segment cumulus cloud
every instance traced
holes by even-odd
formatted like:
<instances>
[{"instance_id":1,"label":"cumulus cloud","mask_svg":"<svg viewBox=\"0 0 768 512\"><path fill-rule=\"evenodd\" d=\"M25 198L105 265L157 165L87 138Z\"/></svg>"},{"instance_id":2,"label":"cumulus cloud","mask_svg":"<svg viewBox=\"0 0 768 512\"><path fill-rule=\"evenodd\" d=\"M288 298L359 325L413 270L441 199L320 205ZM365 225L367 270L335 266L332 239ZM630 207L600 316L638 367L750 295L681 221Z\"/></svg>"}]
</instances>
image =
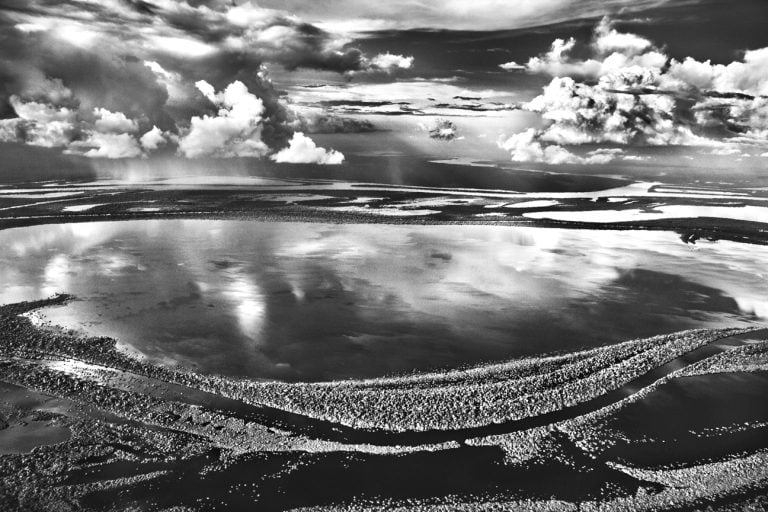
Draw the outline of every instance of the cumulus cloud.
<instances>
[{"instance_id":1,"label":"cumulus cloud","mask_svg":"<svg viewBox=\"0 0 768 512\"><path fill-rule=\"evenodd\" d=\"M625 33L621 33L612 27L608 18L604 17L595 29L595 36L593 44L598 53L606 55L617 51L623 55L640 55L653 49L653 44L650 40L634 34Z\"/></svg>"},{"instance_id":2,"label":"cumulus cloud","mask_svg":"<svg viewBox=\"0 0 768 512\"><path fill-rule=\"evenodd\" d=\"M511 62L504 63L499 65L499 67L507 71L521 71L526 70L526 66L519 64L518 63L514 61L509 61Z\"/></svg>"},{"instance_id":3,"label":"cumulus cloud","mask_svg":"<svg viewBox=\"0 0 768 512\"><path fill-rule=\"evenodd\" d=\"M90 158L106 158L113 159L142 157L146 155L134 134L139 130L139 125L135 120L129 119L123 112L113 112L103 108L95 108L93 112L94 120L82 119L80 124L82 134L81 138L73 140L68 144L67 153L78 153Z\"/></svg>"},{"instance_id":4,"label":"cumulus cloud","mask_svg":"<svg viewBox=\"0 0 768 512\"><path fill-rule=\"evenodd\" d=\"M125 114L121 112L112 112L103 108L96 108L93 112L96 118L94 125L95 130L102 133L111 133L134 132L138 131L138 122L127 118Z\"/></svg>"},{"instance_id":5,"label":"cumulus cloud","mask_svg":"<svg viewBox=\"0 0 768 512\"><path fill-rule=\"evenodd\" d=\"M736 95L724 98L712 97L701 99L692 108L696 122L700 126L723 133L736 141L752 142L759 141L768 141L768 97L752 97Z\"/></svg>"},{"instance_id":6,"label":"cumulus cloud","mask_svg":"<svg viewBox=\"0 0 768 512\"><path fill-rule=\"evenodd\" d=\"M689 57L680 62L673 59L670 63L669 68L664 74L662 84L669 86L687 86L698 89L720 91L739 92L754 96L768 95L768 47L764 48L746 51L742 61L732 62L726 65L718 64L712 64L709 60L701 62Z\"/></svg>"},{"instance_id":7,"label":"cumulus cloud","mask_svg":"<svg viewBox=\"0 0 768 512\"><path fill-rule=\"evenodd\" d=\"M641 82L624 84L674 90L681 89L707 91L736 92L754 96L768 95L768 47L745 51L742 61L735 61L728 64L713 64L709 61L700 62L690 56L680 61L672 58L646 38L634 34L618 32L608 18L603 18L596 28L591 42L585 47L593 55L585 59L574 57L575 51L579 43L573 38L567 40L556 39L545 54L533 57L524 65L512 62L499 65L505 69L523 69L531 73L546 74L556 77L571 77L593 82L614 76L629 75L642 78Z\"/></svg>"},{"instance_id":8,"label":"cumulus cloud","mask_svg":"<svg viewBox=\"0 0 768 512\"><path fill-rule=\"evenodd\" d=\"M166 144L168 141L167 135L161 130L157 126L153 126L153 128L140 137L139 141L143 149L147 151L153 151Z\"/></svg>"},{"instance_id":9,"label":"cumulus cloud","mask_svg":"<svg viewBox=\"0 0 768 512\"><path fill-rule=\"evenodd\" d=\"M84 156L92 158L106 158L113 159L142 157L143 153L136 139L131 135L127 133L109 133L93 132L84 141L77 141L70 145L68 152L75 153L81 152Z\"/></svg>"},{"instance_id":10,"label":"cumulus cloud","mask_svg":"<svg viewBox=\"0 0 768 512\"><path fill-rule=\"evenodd\" d=\"M42 147L57 147L66 145L75 135L77 131L77 113L73 109L35 101L25 101L15 95L10 98L10 104L18 117L0 120L0 140L7 142L19 142Z\"/></svg>"},{"instance_id":11,"label":"cumulus cloud","mask_svg":"<svg viewBox=\"0 0 768 512\"><path fill-rule=\"evenodd\" d=\"M218 112L212 116L192 117L189 129L179 140L179 152L186 157L193 158L204 156L235 157L258 157L266 155L269 149L261 138L264 105L261 99L250 93L245 85L239 81L232 82L224 91L217 93L212 85L204 81L197 81L196 86L208 100L219 108Z\"/></svg>"},{"instance_id":12,"label":"cumulus cloud","mask_svg":"<svg viewBox=\"0 0 768 512\"><path fill-rule=\"evenodd\" d=\"M370 57L350 44L350 38L318 28L280 10L263 8L250 2L159 1L150 3L116 0L64 4L42 0L31 0L0 7L0 29L4 38L0 50L0 140L65 149L90 156L144 155L164 145L180 144L179 153L186 156L263 156L288 146L295 120L264 71L263 63L275 63L287 69L310 68L345 73L392 73L412 67L413 58L386 53ZM250 96L231 106L218 96L213 100L195 85L202 78L214 89L226 89L231 83L242 83ZM223 144L213 149L214 140Z\"/></svg>"},{"instance_id":13,"label":"cumulus cloud","mask_svg":"<svg viewBox=\"0 0 768 512\"><path fill-rule=\"evenodd\" d=\"M445 119L437 119L434 123L428 130L430 138L437 140L448 141L455 140L458 136L458 128L452 121Z\"/></svg>"},{"instance_id":14,"label":"cumulus cloud","mask_svg":"<svg viewBox=\"0 0 768 512\"><path fill-rule=\"evenodd\" d=\"M50 90L36 96L41 100L27 100L13 95L9 101L17 117L0 120L0 142L15 142L44 147L58 147L64 149L66 153L77 154L94 158L132 158L146 156L134 134L139 131L139 123L129 118L123 113L100 108L89 111L57 105L49 101L70 102L72 96L61 89L54 91ZM144 150L154 150L157 146L149 145L144 146ZM148 133L144 136L148 142L153 134Z\"/></svg>"},{"instance_id":15,"label":"cumulus cloud","mask_svg":"<svg viewBox=\"0 0 768 512\"><path fill-rule=\"evenodd\" d=\"M575 82L571 77L555 78L544 88L543 93L524 106L528 110L539 113L550 123L539 135L543 140L560 144L572 144L599 143L664 145L707 144L706 139L695 135L690 127L680 124L675 117L675 98L665 94L652 94L634 95L615 91L615 78L608 78L593 86ZM642 81L641 77L633 80Z\"/></svg>"},{"instance_id":16,"label":"cumulus cloud","mask_svg":"<svg viewBox=\"0 0 768 512\"><path fill-rule=\"evenodd\" d=\"M101 108L89 110L64 107L41 101L27 100L14 96L9 100L17 117L0 120L0 142L18 142L47 147L61 147L66 153L77 154L92 158L134 158L143 157L165 145L176 144L179 154L188 158L209 157L262 157L276 151L266 144L263 137L268 114L262 99L251 92L245 84L236 80L220 91L206 81L201 80L194 84L200 100L206 103L211 113L192 117L187 128L180 128L180 135L160 129L157 125L141 129L141 123L123 113ZM294 162L335 164L343 162L343 154L316 147L311 139L298 132L275 156L277 162ZM331 123L320 123L327 128L350 127L338 120Z\"/></svg>"},{"instance_id":17,"label":"cumulus cloud","mask_svg":"<svg viewBox=\"0 0 768 512\"><path fill-rule=\"evenodd\" d=\"M513 62L501 65L506 69L522 69L530 73L552 75L552 79L539 96L521 107L540 114L546 123L544 128L526 136L534 146L527 150L516 143L525 137L513 138L507 145L514 159L532 158L524 161L573 161L556 148L546 154L547 148L569 145L604 143L623 145L720 145L726 140L765 144L768 133L768 99L760 96L768 90L768 48L746 51L743 61L718 66L688 58L681 62L670 58L647 38L617 31L606 17L595 29L592 40L584 47L591 57L577 58L579 43L574 39L556 39L547 53L531 58L524 66ZM592 155L590 163L599 163L607 157L605 153Z\"/></svg>"},{"instance_id":18,"label":"cumulus cloud","mask_svg":"<svg viewBox=\"0 0 768 512\"><path fill-rule=\"evenodd\" d=\"M542 145L538 140L538 134L535 129L531 128L528 130L515 134L504 140L499 141L499 147L505 150L510 151L512 160L518 162L541 162L553 164L574 163L577 161L577 157L561 146L555 145Z\"/></svg>"},{"instance_id":19,"label":"cumulus cloud","mask_svg":"<svg viewBox=\"0 0 768 512\"><path fill-rule=\"evenodd\" d=\"M400 69L409 69L412 67L414 59L412 56L406 57L399 55L392 54L388 52L386 53L377 55L370 60L370 64L373 68L389 72Z\"/></svg>"},{"instance_id":20,"label":"cumulus cloud","mask_svg":"<svg viewBox=\"0 0 768 512\"><path fill-rule=\"evenodd\" d=\"M640 158L636 158L632 155L626 156L624 150L619 148L598 148L598 149L588 152L584 163L593 164L607 164L620 156L625 160L635 160Z\"/></svg>"},{"instance_id":21,"label":"cumulus cloud","mask_svg":"<svg viewBox=\"0 0 768 512\"><path fill-rule=\"evenodd\" d=\"M412 68L414 60L412 56L406 56L388 53L378 54L371 58L361 57L360 61L355 69L350 69L345 73L347 77L352 78L356 76L388 76L395 75Z\"/></svg>"},{"instance_id":22,"label":"cumulus cloud","mask_svg":"<svg viewBox=\"0 0 768 512\"><path fill-rule=\"evenodd\" d=\"M513 162L541 162L553 164L565 163L570 160L576 157L563 147L554 145L544 146L538 141L538 133L534 128L530 128L522 132L517 133L508 138L499 141L499 147L511 153Z\"/></svg>"},{"instance_id":23,"label":"cumulus cloud","mask_svg":"<svg viewBox=\"0 0 768 512\"><path fill-rule=\"evenodd\" d=\"M511 153L511 160L518 162L538 162L556 165L565 164L606 164L612 161L619 155L623 154L623 150L616 148L602 148L591 151L584 158L571 152L562 146L555 144L546 144L541 142L541 132L533 128L524 131L498 141L498 146Z\"/></svg>"},{"instance_id":24,"label":"cumulus cloud","mask_svg":"<svg viewBox=\"0 0 768 512\"><path fill-rule=\"evenodd\" d=\"M666 64L668 59L664 53L656 49L651 41L640 36L618 32L611 24L609 18L603 18L594 31L594 36L589 48L595 56L587 59L573 58L574 49L578 46L574 37L567 40L557 39L552 43L549 51L542 55L533 57L523 66L513 62L499 65L505 70L523 69L531 73L546 74L556 77L575 77L595 80L609 75L631 70L637 74L641 69L646 73L660 73Z\"/></svg>"},{"instance_id":25,"label":"cumulus cloud","mask_svg":"<svg viewBox=\"0 0 768 512\"><path fill-rule=\"evenodd\" d=\"M311 163L325 165L337 165L343 163L345 156L341 153L332 149L328 150L316 146L314 141L300 132L295 132L288 147L283 149L270 157L275 161L279 163Z\"/></svg>"}]
</instances>

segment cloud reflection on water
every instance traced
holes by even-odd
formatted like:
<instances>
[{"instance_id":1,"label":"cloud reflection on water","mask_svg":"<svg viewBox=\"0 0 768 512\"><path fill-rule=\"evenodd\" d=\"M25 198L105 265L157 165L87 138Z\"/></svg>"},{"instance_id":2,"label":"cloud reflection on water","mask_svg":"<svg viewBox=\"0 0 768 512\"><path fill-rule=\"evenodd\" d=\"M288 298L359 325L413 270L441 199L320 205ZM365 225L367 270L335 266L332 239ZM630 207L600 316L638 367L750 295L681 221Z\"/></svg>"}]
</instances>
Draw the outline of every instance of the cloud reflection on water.
<instances>
[{"instance_id":1,"label":"cloud reflection on water","mask_svg":"<svg viewBox=\"0 0 768 512\"><path fill-rule=\"evenodd\" d=\"M83 300L45 312L53 322L113 337L148 356L222 373L284 379L323 379L372 375L463 364L598 345L682 328L743 324L768 315L768 286L762 263L768 256L768 248L724 242L685 246L674 233L595 231L477 226L382 226L180 220L162 220L42 226L0 231L0 276L7 285L0 293L0 302L11 302L63 292L73 293Z\"/></svg>"}]
</instances>

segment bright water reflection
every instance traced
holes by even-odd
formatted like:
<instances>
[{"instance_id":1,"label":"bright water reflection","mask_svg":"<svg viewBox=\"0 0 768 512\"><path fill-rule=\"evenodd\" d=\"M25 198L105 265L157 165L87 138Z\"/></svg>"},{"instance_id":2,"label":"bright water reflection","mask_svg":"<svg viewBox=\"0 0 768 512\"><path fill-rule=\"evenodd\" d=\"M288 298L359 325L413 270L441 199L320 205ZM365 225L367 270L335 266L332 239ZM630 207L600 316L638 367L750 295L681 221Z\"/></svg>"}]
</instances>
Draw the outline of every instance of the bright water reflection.
<instances>
[{"instance_id":1,"label":"bright water reflection","mask_svg":"<svg viewBox=\"0 0 768 512\"><path fill-rule=\"evenodd\" d=\"M231 375L306 380L372 376L582 348L693 327L742 325L768 318L767 247L721 242L687 246L672 233L569 230L478 226L418 226L340 225L187 220L156 220L41 226L0 231L0 302L4 303L68 292L82 299L67 306L45 311L50 321L98 335L109 335L151 358Z\"/></svg>"}]
</instances>

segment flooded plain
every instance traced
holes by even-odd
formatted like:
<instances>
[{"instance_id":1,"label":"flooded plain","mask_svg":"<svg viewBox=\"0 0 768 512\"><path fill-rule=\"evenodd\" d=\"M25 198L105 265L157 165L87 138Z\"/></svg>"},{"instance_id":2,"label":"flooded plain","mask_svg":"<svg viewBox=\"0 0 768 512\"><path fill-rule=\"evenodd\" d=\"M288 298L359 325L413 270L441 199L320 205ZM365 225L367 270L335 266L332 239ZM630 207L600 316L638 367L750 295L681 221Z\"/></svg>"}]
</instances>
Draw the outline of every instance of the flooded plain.
<instances>
[{"instance_id":1,"label":"flooded plain","mask_svg":"<svg viewBox=\"0 0 768 512\"><path fill-rule=\"evenodd\" d=\"M578 350L688 328L749 326L768 319L768 274L764 273L768 247L721 241L687 245L675 233L635 231L598 231L499 226L348 225L217 220L140 220L136 221L46 225L0 231L0 304L35 299L61 292L73 294L79 299L64 306L42 310L40 319L91 335L115 337L122 347L155 361L228 376L304 381L370 377L504 360L514 357Z\"/></svg>"}]
</instances>

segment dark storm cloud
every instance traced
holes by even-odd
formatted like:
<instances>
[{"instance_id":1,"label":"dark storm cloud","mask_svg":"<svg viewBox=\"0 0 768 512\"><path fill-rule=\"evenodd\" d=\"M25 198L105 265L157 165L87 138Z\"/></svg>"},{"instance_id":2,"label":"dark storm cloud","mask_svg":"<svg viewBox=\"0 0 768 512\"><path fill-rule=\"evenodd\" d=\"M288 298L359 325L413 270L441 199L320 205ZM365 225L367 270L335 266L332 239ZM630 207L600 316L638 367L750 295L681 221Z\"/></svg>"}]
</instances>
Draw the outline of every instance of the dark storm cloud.
<instances>
[{"instance_id":1,"label":"dark storm cloud","mask_svg":"<svg viewBox=\"0 0 768 512\"><path fill-rule=\"evenodd\" d=\"M290 69L305 67L345 73L389 73L410 65L411 59L397 55L385 54L369 57L340 37L277 11L258 7L250 3L211 2L106 0L102 2L34 0L30 2L7 0L0 2L0 116L0 140L62 148L88 156L116 158L142 156L148 151L188 140L189 132L204 125L211 131L216 126L227 127L229 136L215 133L224 146L216 155L241 156L233 147L243 148L242 139L247 138L251 147L244 156L252 156L254 147L265 146L264 152L281 150L292 141L294 116L282 103L261 65L272 62ZM226 96L230 85L242 93L237 101L258 102L243 110L245 103L231 104ZM124 117L123 130L105 130L103 118ZM202 80L217 93L203 94L197 83ZM233 120L246 112L253 117L249 120Z\"/></svg>"},{"instance_id":2,"label":"dark storm cloud","mask_svg":"<svg viewBox=\"0 0 768 512\"><path fill-rule=\"evenodd\" d=\"M317 102L318 105L325 107L377 107L401 104L401 102L396 103L391 101L376 101L354 100L326 100L324 101Z\"/></svg>"},{"instance_id":3,"label":"dark storm cloud","mask_svg":"<svg viewBox=\"0 0 768 512\"><path fill-rule=\"evenodd\" d=\"M41 0L29 2L5 2L0 8L8 17L23 25L39 24L39 28L60 22L84 33L92 31L102 36L109 36L126 45L136 45L130 50L144 54L169 54L192 58L214 53L232 51L252 55L261 62L268 61L280 63L290 68L305 66L344 72L364 70L368 64L367 58L357 49L346 47L347 40L336 36L311 25L286 16L279 12L257 7L249 3L233 6L225 2L214 2L193 4L182 1L159 0L153 3L106 0L100 3L71 1L66 3Z\"/></svg>"},{"instance_id":4,"label":"dark storm cloud","mask_svg":"<svg viewBox=\"0 0 768 512\"><path fill-rule=\"evenodd\" d=\"M383 2L348 0L262 0L259 5L289 10L307 19L320 22L325 26L352 31L426 28L430 29L483 31L532 27L567 20L581 19L623 12L631 13L670 3L664 0L518 0L512 3L507 0L445 0L438 2L431 0L391 0ZM689 6L698 2L688 0L676 0L675 4Z\"/></svg>"},{"instance_id":5,"label":"dark storm cloud","mask_svg":"<svg viewBox=\"0 0 768 512\"><path fill-rule=\"evenodd\" d=\"M364 119L358 119L330 114L325 113L319 114L304 113L297 115L297 130L310 134L360 133L366 133L380 131L371 121Z\"/></svg>"},{"instance_id":6,"label":"dark storm cloud","mask_svg":"<svg viewBox=\"0 0 768 512\"><path fill-rule=\"evenodd\" d=\"M446 109L463 110L475 112L493 112L518 110L520 106L496 102L483 103L477 102L471 102L467 103L436 103L433 108Z\"/></svg>"},{"instance_id":7,"label":"dark storm cloud","mask_svg":"<svg viewBox=\"0 0 768 512\"><path fill-rule=\"evenodd\" d=\"M22 182L32 180L48 180L55 179L68 180L94 179L97 174L85 158L61 154L60 150L5 143L0 142L0 153L2 157L2 164L0 168L0 178L4 183L15 182ZM34 161L34 165L29 164Z\"/></svg>"}]
</instances>

